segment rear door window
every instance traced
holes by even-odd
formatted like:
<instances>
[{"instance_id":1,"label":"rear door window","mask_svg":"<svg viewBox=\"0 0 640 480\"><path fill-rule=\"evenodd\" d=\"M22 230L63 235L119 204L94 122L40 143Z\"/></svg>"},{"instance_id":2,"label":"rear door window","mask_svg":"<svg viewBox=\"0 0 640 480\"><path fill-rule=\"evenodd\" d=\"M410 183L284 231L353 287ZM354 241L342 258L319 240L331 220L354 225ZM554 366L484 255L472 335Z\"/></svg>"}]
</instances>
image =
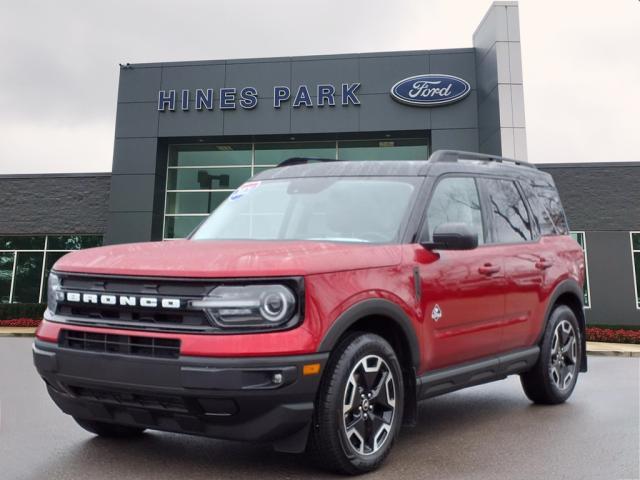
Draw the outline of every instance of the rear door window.
<instances>
[{"instance_id":1,"label":"rear door window","mask_svg":"<svg viewBox=\"0 0 640 480\"><path fill-rule=\"evenodd\" d=\"M505 243L526 242L532 240L534 231L530 216L523 198L514 181L503 179L483 179L486 189L488 201L488 209L491 213L492 225L496 243Z\"/></svg>"}]
</instances>

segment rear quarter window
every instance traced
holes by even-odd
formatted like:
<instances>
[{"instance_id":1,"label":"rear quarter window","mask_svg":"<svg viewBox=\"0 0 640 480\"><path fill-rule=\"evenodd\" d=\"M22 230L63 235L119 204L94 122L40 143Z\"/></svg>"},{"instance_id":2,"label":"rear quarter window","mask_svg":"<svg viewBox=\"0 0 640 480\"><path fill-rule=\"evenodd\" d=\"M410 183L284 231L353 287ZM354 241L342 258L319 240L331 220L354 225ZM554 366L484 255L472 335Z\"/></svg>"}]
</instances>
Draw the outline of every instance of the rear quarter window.
<instances>
[{"instance_id":1,"label":"rear quarter window","mask_svg":"<svg viewBox=\"0 0 640 480\"><path fill-rule=\"evenodd\" d=\"M537 178L527 182L522 182L524 189L527 194L530 206L536 222L542 235L565 235L569 234L569 230L564 212L558 192L553 182L542 178Z\"/></svg>"}]
</instances>

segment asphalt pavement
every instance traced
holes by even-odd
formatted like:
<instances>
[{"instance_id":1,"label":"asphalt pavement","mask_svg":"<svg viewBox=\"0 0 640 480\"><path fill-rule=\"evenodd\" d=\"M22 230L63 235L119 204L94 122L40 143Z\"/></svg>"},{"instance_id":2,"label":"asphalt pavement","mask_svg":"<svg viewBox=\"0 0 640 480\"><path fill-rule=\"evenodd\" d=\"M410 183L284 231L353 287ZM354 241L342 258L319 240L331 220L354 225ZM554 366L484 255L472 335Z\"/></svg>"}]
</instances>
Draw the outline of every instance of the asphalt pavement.
<instances>
[{"instance_id":1,"label":"asphalt pavement","mask_svg":"<svg viewBox=\"0 0 640 480\"><path fill-rule=\"evenodd\" d=\"M517 377L428 400L421 404L419 426L405 429L383 468L364 477L368 479L479 479L608 480L639 479L640 473L640 358L590 357L590 371L580 377L572 398L564 405L549 407L534 406L524 396ZM137 479L259 479L340 478L318 470L306 456L275 453L269 447L151 431L136 440L109 440L94 437L77 426L71 418L61 413L49 398L43 384L32 366L30 338L0 338L0 480L25 479Z\"/></svg>"}]
</instances>

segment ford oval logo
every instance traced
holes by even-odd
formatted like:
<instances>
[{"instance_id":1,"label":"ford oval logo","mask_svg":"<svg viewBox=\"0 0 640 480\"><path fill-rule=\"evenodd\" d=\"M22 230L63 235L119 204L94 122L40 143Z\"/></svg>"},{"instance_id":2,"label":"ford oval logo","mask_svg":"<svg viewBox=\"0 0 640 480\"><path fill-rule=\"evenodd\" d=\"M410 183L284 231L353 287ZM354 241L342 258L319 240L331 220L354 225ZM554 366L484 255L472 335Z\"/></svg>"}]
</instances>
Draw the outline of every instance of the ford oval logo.
<instances>
[{"instance_id":1,"label":"ford oval logo","mask_svg":"<svg viewBox=\"0 0 640 480\"><path fill-rule=\"evenodd\" d=\"M406 78L394 84L390 91L391 95L396 101L410 105L417 106L437 106L452 103L461 100L470 93L471 88L468 82L460 78L454 76L441 74L424 74Z\"/></svg>"}]
</instances>

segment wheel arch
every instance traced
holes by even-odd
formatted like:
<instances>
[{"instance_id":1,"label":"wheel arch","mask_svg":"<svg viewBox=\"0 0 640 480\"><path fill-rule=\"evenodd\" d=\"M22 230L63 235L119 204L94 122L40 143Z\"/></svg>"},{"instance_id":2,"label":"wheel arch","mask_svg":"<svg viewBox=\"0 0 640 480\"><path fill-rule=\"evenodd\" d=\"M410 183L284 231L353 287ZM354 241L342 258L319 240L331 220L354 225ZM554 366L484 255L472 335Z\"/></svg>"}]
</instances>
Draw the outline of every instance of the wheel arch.
<instances>
[{"instance_id":1,"label":"wheel arch","mask_svg":"<svg viewBox=\"0 0 640 480\"><path fill-rule=\"evenodd\" d=\"M382 299L367 299L352 306L340 315L328 330L318 348L318 352L331 352L338 343L347 335L353 332L358 331L377 334L389 342L396 352L402 369L405 386L405 399L404 424L414 424L416 420L417 408L416 373L420 365L420 348L418 338L411 320L400 306L388 300Z\"/></svg>"},{"instance_id":2,"label":"wheel arch","mask_svg":"<svg viewBox=\"0 0 640 480\"><path fill-rule=\"evenodd\" d=\"M556 307L560 305L564 305L570 308L575 315L580 329L581 339L581 350L582 352L580 364L580 372L587 372L586 337L586 318L584 313L583 300L583 290L576 281L571 278L560 283L554 290L550 297L545 314L545 321L537 340L537 344L541 341L547 326L551 314Z\"/></svg>"},{"instance_id":3,"label":"wheel arch","mask_svg":"<svg viewBox=\"0 0 640 480\"><path fill-rule=\"evenodd\" d=\"M412 367L418 369L420 362L420 350L417 335L410 319L400 306L388 300L382 299L366 299L350 307L339 316L327 331L318 348L318 352L331 352L345 334L351 331L358 330L377 332L371 329L386 329L396 335L400 335L400 339L408 350Z\"/></svg>"}]
</instances>

